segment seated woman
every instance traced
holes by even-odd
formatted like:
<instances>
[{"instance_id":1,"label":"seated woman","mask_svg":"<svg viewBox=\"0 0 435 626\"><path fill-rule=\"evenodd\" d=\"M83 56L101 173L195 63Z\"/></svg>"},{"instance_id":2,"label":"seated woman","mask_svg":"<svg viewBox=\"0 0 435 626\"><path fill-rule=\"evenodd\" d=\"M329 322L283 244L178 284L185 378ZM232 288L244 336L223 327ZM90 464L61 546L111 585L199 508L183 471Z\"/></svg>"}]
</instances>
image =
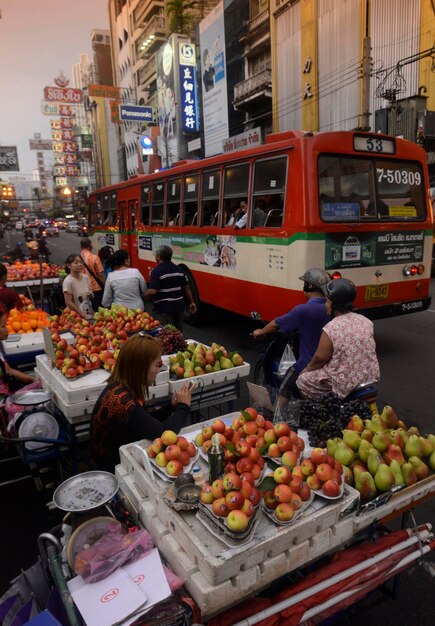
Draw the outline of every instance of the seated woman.
<instances>
[{"instance_id":1,"label":"seated woman","mask_svg":"<svg viewBox=\"0 0 435 626\"><path fill-rule=\"evenodd\" d=\"M14 289L6 286L7 276L7 267L2 263L0 263L0 304L4 306L7 312L14 308L21 309L23 305L23 303L18 292Z\"/></svg>"},{"instance_id":2,"label":"seated woman","mask_svg":"<svg viewBox=\"0 0 435 626\"><path fill-rule=\"evenodd\" d=\"M129 254L124 250L117 250L110 258L109 262L112 270L108 275L105 283L102 304L103 307L110 307L111 304L121 305L131 309L139 309L144 310L144 302L143 297L147 289L146 283L141 273L136 268L130 268L129 261Z\"/></svg>"},{"instance_id":3,"label":"seated woman","mask_svg":"<svg viewBox=\"0 0 435 626\"><path fill-rule=\"evenodd\" d=\"M327 300L327 311L333 319L324 326L316 352L307 367L301 372L296 383L303 398L317 399L330 391L340 398L345 398L357 385L371 381L378 381L380 374L373 329L373 323L364 316L352 312L352 305L357 293L353 282L344 278L329 281L323 289Z\"/></svg>"},{"instance_id":4,"label":"seated woman","mask_svg":"<svg viewBox=\"0 0 435 626\"><path fill-rule=\"evenodd\" d=\"M0 348L0 404L4 404L4 400L21 386L34 382L34 378L26 374L9 366ZM8 332L6 323L8 314L4 306L0 304L0 341L4 341L8 336Z\"/></svg>"},{"instance_id":5,"label":"seated woman","mask_svg":"<svg viewBox=\"0 0 435 626\"><path fill-rule=\"evenodd\" d=\"M107 386L101 394L94 408L91 419L91 455L98 468L104 470L113 472L115 467L119 462L119 446L145 438L152 439L159 437L165 430L179 431L184 425L190 411L191 395L191 386L189 381L175 393L173 399L157 410L149 412L144 405L149 396L148 387L153 384L161 364L161 345L156 339L144 333L139 333L128 340L121 348L114 369L109 378Z\"/></svg>"}]
</instances>

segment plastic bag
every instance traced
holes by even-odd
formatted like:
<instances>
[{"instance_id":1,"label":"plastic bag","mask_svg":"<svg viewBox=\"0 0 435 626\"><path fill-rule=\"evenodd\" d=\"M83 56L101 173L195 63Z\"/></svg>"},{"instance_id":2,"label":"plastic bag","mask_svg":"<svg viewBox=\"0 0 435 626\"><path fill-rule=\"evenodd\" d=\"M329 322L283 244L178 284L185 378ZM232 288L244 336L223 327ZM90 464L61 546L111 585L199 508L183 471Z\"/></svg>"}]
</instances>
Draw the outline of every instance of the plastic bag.
<instances>
[{"instance_id":1,"label":"plastic bag","mask_svg":"<svg viewBox=\"0 0 435 626\"><path fill-rule=\"evenodd\" d=\"M291 366L295 364L296 358L290 345L287 343L283 353L279 364L277 373L279 377L283 377Z\"/></svg>"},{"instance_id":2,"label":"plastic bag","mask_svg":"<svg viewBox=\"0 0 435 626\"><path fill-rule=\"evenodd\" d=\"M82 576L86 583L93 583L103 579L128 561L135 560L140 557L153 548L153 544L151 536L146 530L140 530L126 534L119 526L115 526L107 532L104 536L89 547L77 554L74 565L74 572L78 575Z\"/></svg>"}]
</instances>

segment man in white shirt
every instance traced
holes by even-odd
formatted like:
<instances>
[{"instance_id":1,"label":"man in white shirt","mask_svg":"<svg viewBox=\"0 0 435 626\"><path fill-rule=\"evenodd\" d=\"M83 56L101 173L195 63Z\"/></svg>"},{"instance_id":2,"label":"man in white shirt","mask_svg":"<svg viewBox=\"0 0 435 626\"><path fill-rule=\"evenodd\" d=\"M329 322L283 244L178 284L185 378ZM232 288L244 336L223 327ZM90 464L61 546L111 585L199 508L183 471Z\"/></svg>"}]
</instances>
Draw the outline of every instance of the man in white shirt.
<instances>
[{"instance_id":1,"label":"man in white shirt","mask_svg":"<svg viewBox=\"0 0 435 626\"><path fill-rule=\"evenodd\" d=\"M246 201L242 200L240 203L240 206L235 215L236 220L237 220L234 227L236 229L241 229L246 227L247 223L247 211L248 209Z\"/></svg>"}]
</instances>

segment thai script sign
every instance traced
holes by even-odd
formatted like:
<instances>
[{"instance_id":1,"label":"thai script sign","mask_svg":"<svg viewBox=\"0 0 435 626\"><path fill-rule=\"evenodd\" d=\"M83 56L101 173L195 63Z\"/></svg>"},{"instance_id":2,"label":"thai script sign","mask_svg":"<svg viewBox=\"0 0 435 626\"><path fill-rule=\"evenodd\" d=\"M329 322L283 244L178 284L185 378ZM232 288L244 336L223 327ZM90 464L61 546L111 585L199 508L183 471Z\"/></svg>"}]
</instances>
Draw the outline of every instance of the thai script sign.
<instances>
[{"instance_id":1,"label":"thai script sign","mask_svg":"<svg viewBox=\"0 0 435 626\"><path fill-rule=\"evenodd\" d=\"M14 146L0 146L0 171L19 171L17 148Z\"/></svg>"},{"instance_id":2,"label":"thai script sign","mask_svg":"<svg viewBox=\"0 0 435 626\"><path fill-rule=\"evenodd\" d=\"M222 141L223 148L223 152L230 152L235 150L239 150L258 146L262 144L261 128L258 127L239 134L226 139Z\"/></svg>"},{"instance_id":3,"label":"thai script sign","mask_svg":"<svg viewBox=\"0 0 435 626\"><path fill-rule=\"evenodd\" d=\"M44 97L48 102L73 103L81 103L83 100L83 91L79 89L67 88L63 88L55 86L45 86L44 89Z\"/></svg>"},{"instance_id":4,"label":"thai script sign","mask_svg":"<svg viewBox=\"0 0 435 626\"><path fill-rule=\"evenodd\" d=\"M92 84L88 84L88 93L89 97L98 97L114 99L119 100L120 98L120 88L118 87L104 85Z\"/></svg>"},{"instance_id":5,"label":"thai script sign","mask_svg":"<svg viewBox=\"0 0 435 626\"><path fill-rule=\"evenodd\" d=\"M179 61L180 83L182 121L182 130L193 131L199 131L198 105L196 69L196 61L195 44L182 42L179 42Z\"/></svg>"}]
</instances>

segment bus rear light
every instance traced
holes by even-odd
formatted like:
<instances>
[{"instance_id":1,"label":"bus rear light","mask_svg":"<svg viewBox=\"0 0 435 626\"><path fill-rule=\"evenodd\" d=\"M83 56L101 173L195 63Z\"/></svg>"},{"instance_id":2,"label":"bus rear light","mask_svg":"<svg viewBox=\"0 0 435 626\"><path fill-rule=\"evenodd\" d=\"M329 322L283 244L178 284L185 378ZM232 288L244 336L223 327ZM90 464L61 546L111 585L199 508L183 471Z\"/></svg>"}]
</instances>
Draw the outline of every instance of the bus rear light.
<instances>
[{"instance_id":1,"label":"bus rear light","mask_svg":"<svg viewBox=\"0 0 435 626\"><path fill-rule=\"evenodd\" d=\"M340 272L336 271L331 274L332 279L337 279L342 278L342 276Z\"/></svg>"},{"instance_id":2,"label":"bus rear light","mask_svg":"<svg viewBox=\"0 0 435 626\"><path fill-rule=\"evenodd\" d=\"M421 275L424 273L425 269L424 265L423 264L419 264L417 268L417 272L420 276Z\"/></svg>"},{"instance_id":3,"label":"bus rear light","mask_svg":"<svg viewBox=\"0 0 435 626\"><path fill-rule=\"evenodd\" d=\"M405 266L405 269L404 267L403 272L404 276L414 276L418 273L418 269L416 265L411 265L413 266Z\"/></svg>"}]
</instances>

